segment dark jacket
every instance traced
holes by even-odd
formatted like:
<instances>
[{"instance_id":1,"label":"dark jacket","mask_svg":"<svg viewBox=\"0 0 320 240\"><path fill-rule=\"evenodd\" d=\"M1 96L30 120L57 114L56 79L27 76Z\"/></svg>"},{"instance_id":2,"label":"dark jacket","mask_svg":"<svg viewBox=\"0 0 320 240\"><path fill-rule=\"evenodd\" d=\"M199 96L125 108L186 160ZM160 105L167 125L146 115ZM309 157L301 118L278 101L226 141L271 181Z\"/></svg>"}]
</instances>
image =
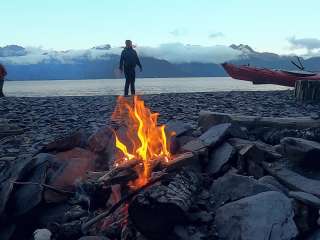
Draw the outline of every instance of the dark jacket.
<instances>
[{"instance_id":1,"label":"dark jacket","mask_svg":"<svg viewBox=\"0 0 320 240\"><path fill-rule=\"evenodd\" d=\"M4 78L7 74L6 70L2 64L0 64L0 78Z\"/></svg>"},{"instance_id":2,"label":"dark jacket","mask_svg":"<svg viewBox=\"0 0 320 240\"><path fill-rule=\"evenodd\" d=\"M121 54L121 55L119 67L120 70L127 69L133 69L138 65L142 70L142 66L141 64L138 56L136 52L133 48L129 48L125 47Z\"/></svg>"}]
</instances>

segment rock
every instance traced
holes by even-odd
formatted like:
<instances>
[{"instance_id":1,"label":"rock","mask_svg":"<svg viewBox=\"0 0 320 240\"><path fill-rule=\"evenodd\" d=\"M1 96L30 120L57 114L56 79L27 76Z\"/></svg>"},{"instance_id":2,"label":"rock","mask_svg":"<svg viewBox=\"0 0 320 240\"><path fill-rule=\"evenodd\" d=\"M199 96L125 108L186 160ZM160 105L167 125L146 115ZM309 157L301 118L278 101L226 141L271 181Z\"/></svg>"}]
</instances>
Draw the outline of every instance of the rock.
<instances>
[{"instance_id":1,"label":"rock","mask_svg":"<svg viewBox=\"0 0 320 240\"><path fill-rule=\"evenodd\" d=\"M181 147L182 152L183 151L192 152L198 152L206 148L206 147L201 140L197 139L193 139L195 140L192 140Z\"/></svg>"},{"instance_id":2,"label":"rock","mask_svg":"<svg viewBox=\"0 0 320 240\"><path fill-rule=\"evenodd\" d=\"M309 206L316 208L320 208L320 199L317 197L311 194L299 191L290 191L289 194L289 196Z\"/></svg>"},{"instance_id":3,"label":"rock","mask_svg":"<svg viewBox=\"0 0 320 240\"><path fill-rule=\"evenodd\" d=\"M318 197L320 197L320 181L312 179L307 178L279 164L274 163L270 164L264 163L262 165L265 170L271 175L273 176L290 189L293 190L305 192L312 194Z\"/></svg>"},{"instance_id":4,"label":"rock","mask_svg":"<svg viewBox=\"0 0 320 240\"><path fill-rule=\"evenodd\" d=\"M98 156L87 150L80 148L75 148L65 152L58 153L56 156L56 162L52 165L54 165L49 173L48 180L48 184L64 190L71 191L73 190L75 186L76 180L85 179L87 171L94 170L96 160ZM65 197L51 190L47 189L45 192L45 197L46 201L51 202L58 202L65 199Z\"/></svg>"},{"instance_id":5,"label":"rock","mask_svg":"<svg viewBox=\"0 0 320 240\"><path fill-rule=\"evenodd\" d=\"M33 234L34 240L51 240L52 233L47 229L38 229L36 230L35 230Z\"/></svg>"},{"instance_id":6,"label":"rock","mask_svg":"<svg viewBox=\"0 0 320 240\"><path fill-rule=\"evenodd\" d=\"M258 181L263 184L266 184L271 185L280 191L286 194L287 195L289 191L287 188L277 181L277 179L269 175L268 175L261 177Z\"/></svg>"},{"instance_id":7,"label":"rock","mask_svg":"<svg viewBox=\"0 0 320 240\"><path fill-rule=\"evenodd\" d=\"M90 150L95 153L99 153L104 151L107 147L109 145L110 141L114 141L113 138L113 134L114 134L111 128L107 127L102 127L95 133L90 136L88 140L88 145Z\"/></svg>"},{"instance_id":8,"label":"rock","mask_svg":"<svg viewBox=\"0 0 320 240\"><path fill-rule=\"evenodd\" d=\"M79 130L69 135L62 138L56 140L44 146L40 151L41 152L61 152L69 150L77 147L82 148L86 147L87 143L88 136L86 132L82 129L79 129Z\"/></svg>"},{"instance_id":9,"label":"rock","mask_svg":"<svg viewBox=\"0 0 320 240\"><path fill-rule=\"evenodd\" d=\"M84 236L78 239L79 240L109 240L109 238L102 236Z\"/></svg>"},{"instance_id":10,"label":"rock","mask_svg":"<svg viewBox=\"0 0 320 240\"><path fill-rule=\"evenodd\" d=\"M178 120L170 120L170 121L166 123L166 127L165 129L167 134L169 134L169 137L174 131L174 134L177 138L178 137L182 135L187 133L192 130L192 127L190 125Z\"/></svg>"},{"instance_id":11,"label":"rock","mask_svg":"<svg viewBox=\"0 0 320 240\"><path fill-rule=\"evenodd\" d=\"M233 146L226 142L220 146L215 149L209 156L209 162L206 170L209 174L214 175L224 172L227 169L223 169L224 166L231 160L235 153L235 150Z\"/></svg>"},{"instance_id":12,"label":"rock","mask_svg":"<svg viewBox=\"0 0 320 240\"><path fill-rule=\"evenodd\" d=\"M269 191L241 199L237 201L224 205L217 210L215 218L215 223L219 238L227 240L239 239L252 240L262 239L279 240L287 240L295 238L298 233L297 228L293 220L293 211L291 201L283 194L279 192Z\"/></svg>"},{"instance_id":13,"label":"rock","mask_svg":"<svg viewBox=\"0 0 320 240\"><path fill-rule=\"evenodd\" d=\"M211 127L222 123L229 123L231 122L231 118L227 115L222 113L220 115L219 113L211 114L211 112L205 111L200 111L199 115L198 124L202 129L206 131L207 130Z\"/></svg>"},{"instance_id":14,"label":"rock","mask_svg":"<svg viewBox=\"0 0 320 240\"><path fill-rule=\"evenodd\" d=\"M306 240L319 240L320 238L320 229L318 229L316 230L307 237L306 236Z\"/></svg>"},{"instance_id":15,"label":"rock","mask_svg":"<svg viewBox=\"0 0 320 240\"><path fill-rule=\"evenodd\" d=\"M233 174L227 174L222 177L218 178L211 186L210 191L211 196L210 201L212 209L215 209L227 203L238 200L242 198L258 194L259 193L269 191L273 191L273 188L268 185L260 183L256 180L252 178L244 176Z\"/></svg>"},{"instance_id":16,"label":"rock","mask_svg":"<svg viewBox=\"0 0 320 240\"><path fill-rule=\"evenodd\" d=\"M1 225L0 223L0 239L3 240L11 240L15 230L16 230L16 225L14 224L9 224Z\"/></svg>"},{"instance_id":17,"label":"rock","mask_svg":"<svg viewBox=\"0 0 320 240\"><path fill-rule=\"evenodd\" d=\"M242 135L244 134L239 127L230 123L227 123L223 124L219 124L214 126L210 128L199 137L199 138L205 145L209 147L213 147L218 144L219 144L224 140L229 137L246 137Z\"/></svg>"},{"instance_id":18,"label":"rock","mask_svg":"<svg viewBox=\"0 0 320 240\"><path fill-rule=\"evenodd\" d=\"M42 202L43 187L41 185L27 184L25 185L16 185L16 189L13 193L10 199L9 209L10 215L16 217L25 214L30 211ZM20 180L26 182L31 182L43 184L46 181L47 171L50 163L46 161L35 166L31 172L27 173L27 177Z\"/></svg>"},{"instance_id":19,"label":"rock","mask_svg":"<svg viewBox=\"0 0 320 240\"><path fill-rule=\"evenodd\" d=\"M288 137L281 140L282 150L283 154L289 158L290 159L296 161L301 162L304 164L315 166L319 166L319 162L318 161L320 154L320 143L303 139L301 138L296 138Z\"/></svg>"}]
</instances>

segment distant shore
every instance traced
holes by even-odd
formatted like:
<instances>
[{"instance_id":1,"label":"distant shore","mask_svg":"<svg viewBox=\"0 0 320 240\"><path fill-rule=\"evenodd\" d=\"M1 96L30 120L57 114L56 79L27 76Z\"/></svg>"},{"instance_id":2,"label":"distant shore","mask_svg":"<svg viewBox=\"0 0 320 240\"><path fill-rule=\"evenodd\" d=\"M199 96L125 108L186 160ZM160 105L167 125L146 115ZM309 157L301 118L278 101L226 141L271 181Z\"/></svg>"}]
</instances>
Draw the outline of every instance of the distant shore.
<instances>
[{"instance_id":1,"label":"distant shore","mask_svg":"<svg viewBox=\"0 0 320 240\"><path fill-rule=\"evenodd\" d=\"M112 96L63 97L32 97L28 98L22 97L9 97L0 99L0 123L7 123L11 126L19 127L24 129L24 133L7 140L0 149L0 156L9 156L16 157L22 154L33 154L42 145L76 130L82 128L90 134L100 127L108 124L116 102L116 96ZM236 92L189 93L177 93L150 95L141 96L153 112L160 112L160 122L164 123L172 118L181 120L189 123L196 128L198 115L200 110L207 110L228 113L233 113L260 116L295 117L302 116L313 116L320 113L320 104L304 104L296 102L291 91L240 91Z\"/></svg>"}]
</instances>

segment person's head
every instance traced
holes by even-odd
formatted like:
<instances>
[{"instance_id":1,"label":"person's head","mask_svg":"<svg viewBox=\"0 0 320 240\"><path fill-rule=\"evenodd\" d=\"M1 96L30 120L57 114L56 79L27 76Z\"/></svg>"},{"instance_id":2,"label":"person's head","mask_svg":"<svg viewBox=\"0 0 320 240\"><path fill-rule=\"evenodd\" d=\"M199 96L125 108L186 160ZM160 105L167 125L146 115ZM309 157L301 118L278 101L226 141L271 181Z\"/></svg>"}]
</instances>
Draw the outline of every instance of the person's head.
<instances>
[{"instance_id":1,"label":"person's head","mask_svg":"<svg viewBox=\"0 0 320 240\"><path fill-rule=\"evenodd\" d=\"M131 40L127 40L126 39L125 44L127 48L132 47L132 41Z\"/></svg>"}]
</instances>

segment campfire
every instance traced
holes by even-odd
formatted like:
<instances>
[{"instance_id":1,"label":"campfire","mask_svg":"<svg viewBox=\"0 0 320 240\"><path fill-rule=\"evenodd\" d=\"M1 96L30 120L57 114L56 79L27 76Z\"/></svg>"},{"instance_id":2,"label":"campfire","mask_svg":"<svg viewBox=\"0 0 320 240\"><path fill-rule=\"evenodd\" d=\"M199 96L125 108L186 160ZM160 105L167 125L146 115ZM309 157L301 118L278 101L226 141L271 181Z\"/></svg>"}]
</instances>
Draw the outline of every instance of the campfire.
<instances>
[{"instance_id":1,"label":"campfire","mask_svg":"<svg viewBox=\"0 0 320 240\"><path fill-rule=\"evenodd\" d=\"M153 113L145 104L141 98L135 96L131 98L119 97L109 124L88 135L83 129L46 145L32 158L23 159L11 167L0 193L3 197L0 206L0 236L2 240L1 227L13 237L5 239L29 239L34 232L34 240L39 240L42 235L52 234L53 239L61 240L65 239L78 240L83 236L105 236L109 239L129 240L196 239L262 239L282 237L286 239L302 238L317 228L319 223L320 196L318 158L320 151L319 134L320 120L308 118L266 118L217 113L202 111L199 115L198 128L178 120L171 120L162 125L158 123L159 113Z\"/></svg>"},{"instance_id":2,"label":"campfire","mask_svg":"<svg viewBox=\"0 0 320 240\"><path fill-rule=\"evenodd\" d=\"M139 178L131 184L133 187L140 187L147 183L151 175L152 169L160 162L168 163L171 159L170 148L170 142L171 138L176 133L172 132L166 132L165 125L158 126L158 113L152 113L151 111L138 96L135 96L129 99L124 97L119 97L116 107L112 117L114 121L120 121L120 123L125 129L123 140L116 131L114 131L115 137L115 144L119 151L118 157L115 163L116 167L131 161L138 161L139 163L138 167L136 168Z\"/></svg>"}]
</instances>

